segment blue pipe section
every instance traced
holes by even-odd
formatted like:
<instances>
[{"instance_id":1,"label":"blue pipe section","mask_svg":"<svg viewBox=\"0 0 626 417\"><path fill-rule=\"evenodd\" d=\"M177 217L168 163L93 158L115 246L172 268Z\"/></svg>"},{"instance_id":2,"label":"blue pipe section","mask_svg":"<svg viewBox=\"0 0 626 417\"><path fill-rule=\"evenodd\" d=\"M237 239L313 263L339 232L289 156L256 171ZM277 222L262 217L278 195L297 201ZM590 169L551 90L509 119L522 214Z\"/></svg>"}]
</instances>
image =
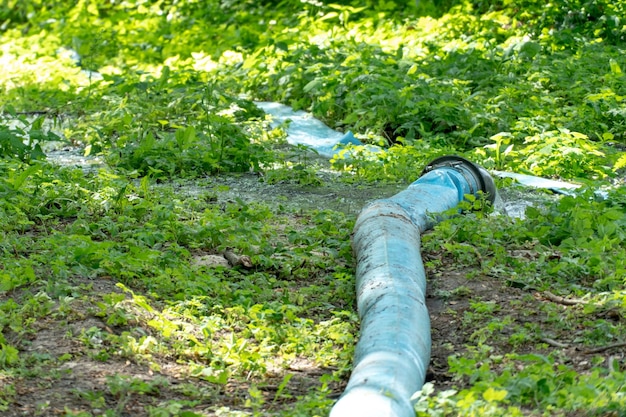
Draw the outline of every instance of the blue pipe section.
<instances>
[{"instance_id":1,"label":"blue pipe section","mask_svg":"<svg viewBox=\"0 0 626 417\"><path fill-rule=\"evenodd\" d=\"M274 102L255 102L255 105L271 116L271 126L276 127L286 122L287 142L293 145L305 145L313 149L320 155L331 158L338 153L348 145L361 146L365 146L373 152L381 151L379 147L372 145L364 145L360 140L355 137L351 131L344 133L339 132L332 129L305 111L295 111L290 107Z\"/></svg>"},{"instance_id":2,"label":"blue pipe section","mask_svg":"<svg viewBox=\"0 0 626 417\"><path fill-rule=\"evenodd\" d=\"M426 279L420 251L420 235L437 222L436 216L457 206L467 194L475 194L481 191L494 192L493 180L485 171L470 162L458 157L444 157L444 163L430 166L428 171L405 190L390 198L375 201L366 206L359 215L354 230L353 247L357 260L356 281L357 305L361 323L361 334L355 350L354 368L346 389L331 411L330 417L414 417L415 413L411 398L423 385L430 357L431 340L429 314L425 303Z\"/></svg>"}]
</instances>

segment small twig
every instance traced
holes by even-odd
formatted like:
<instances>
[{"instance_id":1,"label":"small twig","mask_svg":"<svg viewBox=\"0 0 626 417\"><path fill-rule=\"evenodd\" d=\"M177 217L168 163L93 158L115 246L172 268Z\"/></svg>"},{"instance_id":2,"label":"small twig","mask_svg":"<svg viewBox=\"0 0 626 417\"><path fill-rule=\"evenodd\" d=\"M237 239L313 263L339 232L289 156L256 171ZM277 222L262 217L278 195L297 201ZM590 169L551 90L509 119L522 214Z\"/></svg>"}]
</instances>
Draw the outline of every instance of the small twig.
<instances>
[{"instance_id":1,"label":"small twig","mask_svg":"<svg viewBox=\"0 0 626 417\"><path fill-rule=\"evenodd\" d=\"M252 268L253 264L249 256L245 255L240 256L240 255L235 254L232 250L228 249L223 252L223 255L228 261L232 266L236 266L240 265L246 268Z\"/></svg>"},{"instance_id":2,"label":"small twig","mask_svg":"<svg viewBox=\"0 0 626 417\"><path fill-rule=\"evenodd\" d=\"M15 114L20 115L45 115L51 113L50 111L46 110L35 110L33 111L21 111L15 112Z\"/></svg>"},{"instance_id":3,"label":"small twig","mask_svg":"<svg viewBox=\"0 0 626 417\"><path fill-rule=\"evenodd\" d=\"M556 341L556 340L545 337L541 337L543 338L540 338L540 341L544 342L549 345L554 347L561 348L568 348L569 346L569 344Z\"/></svg>"},{"instance_id":4,"label":"small twig","mask_svg":"<svg viewBox=\"0 0 626 417\"><path fill-rule=\"evenodd\" d=\"M33 110L31 111L18 111L14 112L14 114L19 115L44 115L49 114L52 112L48 110ZM7 111L2 111L2 115L7 115L12 114Z\"/></svg>"},{"instance_id":5,"label":"small twig","mask_svg":"<svg viewBox=\"0 0 626 417\"><path fill-rule=\"evenodd\" d=\"M555 295L548 291L545 291L542 293L545 298L553 302L558 303L563 305L567 305L571 306L572 305L587 304L587 302L583 300L579 299L570 299Z\"/></svg>"},{"instance_id":6,"label":"small twig","mask_svg":"<svg viewBox=\"0 0 626 417\"><path fill-rule=\"evenodd\" d=\"M626 347L626 342L618 342L620 343L616 343L596 348L584 351L585 354L590 354L599 353L615 348Z\"/></svg>"}]
</instances>

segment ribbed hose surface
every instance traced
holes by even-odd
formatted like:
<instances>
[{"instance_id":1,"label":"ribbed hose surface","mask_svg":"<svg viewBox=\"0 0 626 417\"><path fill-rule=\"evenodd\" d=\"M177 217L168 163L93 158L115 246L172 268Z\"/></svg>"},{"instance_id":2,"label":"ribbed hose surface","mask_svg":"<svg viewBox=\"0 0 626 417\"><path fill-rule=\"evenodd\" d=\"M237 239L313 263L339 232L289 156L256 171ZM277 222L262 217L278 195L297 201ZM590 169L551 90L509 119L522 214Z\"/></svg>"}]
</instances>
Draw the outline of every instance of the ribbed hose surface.
<instances>
[{"instance_id":1,"label":"ribbed hose surface","mask_svg":"<svg viewBox=\"0 0 626 417\"><path fill-rule=\"evenodd\" d=\"M437 221L430 215L443 212L458 205L464 195L476 189L475 184L469 184L466 177L456 170L447 168L438 168L424 175L405 190L388 199L378 200L365 207L359 216L354 229L353 246L357 259L356 284L358 309L361 320L361 335L356 347L353 372L344 393L331 411L330 417L415 417L410 397L422 387L430 358L430 322L425 302L426 278L420 252L420 234Z\"/></svg>"}]
</instances>

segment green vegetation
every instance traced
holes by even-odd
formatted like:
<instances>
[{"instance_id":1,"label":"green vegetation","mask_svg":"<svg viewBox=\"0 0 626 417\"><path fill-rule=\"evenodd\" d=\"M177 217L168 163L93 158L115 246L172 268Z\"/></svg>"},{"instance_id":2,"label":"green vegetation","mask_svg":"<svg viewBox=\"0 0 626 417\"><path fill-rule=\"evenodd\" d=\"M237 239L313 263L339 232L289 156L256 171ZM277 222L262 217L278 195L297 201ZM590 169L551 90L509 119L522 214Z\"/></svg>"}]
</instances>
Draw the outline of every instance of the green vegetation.
<instances>
[{"instance_id":1,"label":"green vegetation","mask_svg":"<svg viewBox=\"0 0 626 417\"><path fill-rule=\"evenodd\" d=\"M626 165L626 2L601 0L525 1L272 1L258 2L147 0L9 1L0 4L0 274L0 412L9 415L122 416L171 416L326 415L347 380L358 333L350 236L355 217L351 199L375 184L402 185L414 180L429 159L454 152L490 168L579 181L587 186L572 196L545 198L545 204L527 209L524 220L495 215L478 200L467 204L481 209L447 219L422 238L432 297L443 305L432 311L434 329L432 379L416 397L416 416L623 416L626 405L623 358L626 339L626 192L623 178ZM287 146L284 126L273 128L254 100L274 100L309 111L335 129L352 131L365 143L383 146L381 153L355 146L337 154L328 164L302 147ZM47 160L51 149L75 148L104 162L89 168L62 167ZM299 206L290 197L318 188L346 205L327 210L319 201ZM237 181L255 176L260 194L230 189ZM289 197L268 198L282 186Z\"/></svg>"}]
</instances>

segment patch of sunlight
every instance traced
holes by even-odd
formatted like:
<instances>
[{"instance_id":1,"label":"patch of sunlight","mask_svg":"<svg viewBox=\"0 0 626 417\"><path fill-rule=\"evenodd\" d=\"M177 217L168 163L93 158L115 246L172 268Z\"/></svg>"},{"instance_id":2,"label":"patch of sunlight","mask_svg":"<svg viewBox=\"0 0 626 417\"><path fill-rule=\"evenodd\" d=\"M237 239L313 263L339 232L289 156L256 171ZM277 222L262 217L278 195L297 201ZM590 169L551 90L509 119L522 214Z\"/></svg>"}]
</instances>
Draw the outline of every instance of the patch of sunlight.
<instances>
[{"instance_id":1,"label":"patch of sunlight","mask_svg":"<svg viewBox=\"0 0 626 417\"><path fill-rule=\"evenodd\" d=\"M69 91L73 88L78 88L89 84L91 78L77 66L69 54L65 53L63 48L59 48L59 53L41 50L33 45L51 43L58 46L57 40L39 36L31 36L28 45L24 45L23 39L8 39L0 45L0 84L5 91L9 91L30 86L37 86L41 88L49 88L65 92Z\"/></svg>"}]
</instances>

